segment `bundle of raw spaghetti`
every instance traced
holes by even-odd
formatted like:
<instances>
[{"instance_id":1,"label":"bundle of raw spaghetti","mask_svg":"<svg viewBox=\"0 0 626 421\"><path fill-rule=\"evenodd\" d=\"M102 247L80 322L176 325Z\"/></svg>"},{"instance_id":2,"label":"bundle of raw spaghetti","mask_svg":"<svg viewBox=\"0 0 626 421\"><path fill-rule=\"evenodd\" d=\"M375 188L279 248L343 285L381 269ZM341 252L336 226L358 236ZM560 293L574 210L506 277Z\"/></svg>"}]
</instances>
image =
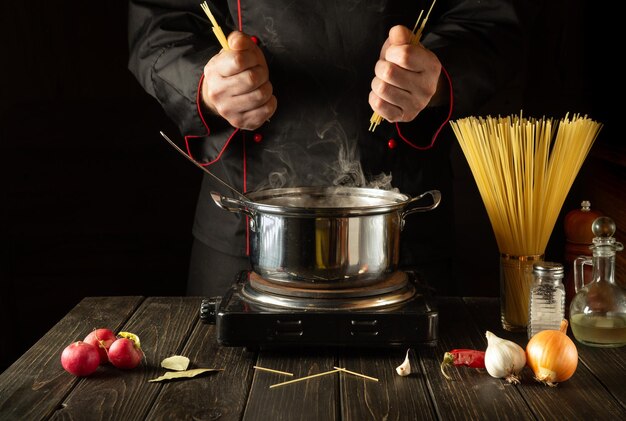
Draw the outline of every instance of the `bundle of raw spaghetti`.
<instances>
[{"instance_id":1,"label":"bundle of raw spaghetti","mask_svg":"<svg viewBox=\"0 0 626 421\"><path fill-rule=\"evenodd\" d=\"M501 286L503 305L503 324L506 328L526 326L529 292L528 267L535 260L542 258L563 204L572 185L602 126L586 116L574 115L572 119L567 115L557 123L552 119L525 118L520 115L504 117L469 117L450 122L470 167L489 217L502 258L509 261L516 260L516 264L502 264L504 278Z\"/></svg>"}]
</instances>

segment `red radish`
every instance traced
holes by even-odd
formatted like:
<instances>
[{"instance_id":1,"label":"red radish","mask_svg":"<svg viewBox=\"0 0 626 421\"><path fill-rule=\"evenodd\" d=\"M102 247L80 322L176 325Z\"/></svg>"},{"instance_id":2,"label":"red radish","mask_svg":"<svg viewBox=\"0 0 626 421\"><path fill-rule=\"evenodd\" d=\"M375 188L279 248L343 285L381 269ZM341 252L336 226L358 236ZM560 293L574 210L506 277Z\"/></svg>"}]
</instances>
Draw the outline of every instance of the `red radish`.
<instances>
[{"instance_id":1,"label":"red radish","mask_svg":"<svg viewBox=\"0 0 626 421\"><path fill-rule=\"evenodd\" d=\"M115 367L125 369L131 369L137 367L143 358L143 352L140 347L139 342L127 337L122 337L113 342L109 348L108 355L109 360Z\"/></svg>"},{"instance_id":2,"label":"red radish","mask_svg":"<svg viewBox=\"0 0 626 421\"><path fill-rule=\"evenodd\" d=\"M99 328L101 329L96 329L90 333L85 337L84 342L89 343L97 347L100 355L100 365L109 362L108 354L108 350L112 343L117 339L114 332L109 329L105 328Z\"/></svg>"},{"instance_id":3,"label":"red radish","mask_svg":"<svg viewBox=\"0 0 626 421\"><path fill-rule=\"evenodd\" d=\"M100 356L98 350L94 345L81 341L77 341L67 346L63 351L61 357L61 364L66 371L76 376L87 376L96 371L100 363Z\"/></svg>"}]
</instances>

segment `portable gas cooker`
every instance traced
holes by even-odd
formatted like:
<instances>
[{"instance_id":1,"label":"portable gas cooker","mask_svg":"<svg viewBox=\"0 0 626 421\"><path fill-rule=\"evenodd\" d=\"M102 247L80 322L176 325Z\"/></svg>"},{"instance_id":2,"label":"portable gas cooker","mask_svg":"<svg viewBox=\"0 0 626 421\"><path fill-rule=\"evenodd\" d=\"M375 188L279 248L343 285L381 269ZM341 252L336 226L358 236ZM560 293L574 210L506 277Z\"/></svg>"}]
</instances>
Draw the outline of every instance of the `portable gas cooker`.
<instances>
[{"instance_id":1,"label":"portable gas cooker","mask_svg":"<svg viewBox=\"0 0 626 421\"><path fill-rule=\"evenodd\" d=\"M364 287L333 289L320 289L298 288L266 280L251 271L242 271L237 276L235 282L223 297L214 297L203 300L199 317L205 322L216 325L218 343L225 346L242 346L253 349L293 346L345 346L392 347L425 345L432 346L436 344L438 332L438 311L430 288L419 281L415 273L411 271L397 271L375 284Z\"/></svg>"}]
</instances>

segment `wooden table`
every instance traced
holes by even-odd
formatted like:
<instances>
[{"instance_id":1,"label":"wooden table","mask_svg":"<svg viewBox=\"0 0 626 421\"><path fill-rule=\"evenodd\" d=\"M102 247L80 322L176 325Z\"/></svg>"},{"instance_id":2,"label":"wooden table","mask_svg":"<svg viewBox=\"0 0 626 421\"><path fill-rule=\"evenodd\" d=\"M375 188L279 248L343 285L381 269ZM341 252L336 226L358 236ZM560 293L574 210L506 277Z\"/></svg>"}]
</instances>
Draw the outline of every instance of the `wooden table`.
<instances>
[{"instance_id":1,"label":"wooden table","mask_svg":"<svg viewBox=\"0 0 626 421\"><path fill-rule=\"evenodd\" d=\"M404 359L406 349L322 349L265 351L255 352L240 348L219 346L215 339L215 327L199 322L200 297L90 297L84 299L29 350L0 376L0 420L77 419L162 420L326 420L499 419L565 419L569 420L626 419L626 348L600 349L578 345L579 365L574 377L553 389L535 382L527 368L520 385L510 385L479 370L451 367L449 371L454 380L445 380L440 371L440 361L444 352L456 348L486 349L485 330L526 345L525 334L504 333L499 326L498 300L491 298L440 298L440 338L437 347L411 349L410 360L414 373L407 377L397 375L395 369ZM135 369L125 371L103 365L88 378L77 378L64 371L60 363L61 350L72 341L81 339L95 327L108 327L115 331L130 331L139 335L146 355L145 364ZM220 368L225 370L191 379L157 383L147 381L166 372L158 365L162 359L173 354L188 355L194 367ZM291 372L300 377L325 371L336 365L377 378L378 382L346 374L333 374L270 389L270 385L286 380L285 376L253 369L254 365Z\"/></svg>"}]
</instances>

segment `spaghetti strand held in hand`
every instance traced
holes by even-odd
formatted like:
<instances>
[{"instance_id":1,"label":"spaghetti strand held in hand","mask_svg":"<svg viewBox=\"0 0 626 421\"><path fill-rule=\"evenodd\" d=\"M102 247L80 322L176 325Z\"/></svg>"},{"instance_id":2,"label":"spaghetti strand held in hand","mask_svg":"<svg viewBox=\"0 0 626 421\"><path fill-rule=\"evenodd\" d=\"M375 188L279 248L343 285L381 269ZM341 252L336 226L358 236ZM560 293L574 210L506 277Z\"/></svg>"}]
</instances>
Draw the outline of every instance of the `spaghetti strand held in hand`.
<instances>
[{"instance_id":1,"label":"spaghetti strand held in hand","mask_svg":"<svg viewBox=\"0 0 626 421\"><path fill-rule=\"evenodd\" d=\"M433 0L429 9L424 19L420 21L424 11L422 10L419 15L414 26L410 39L409 43L412 45L418 45L420 41L423 30L431 12L437 0ZM369 131L373 132L383 119L378 113L374 112L370 118L370 122Z\"/></svg>"},{"instance_id":2,"label":"spaghetti strand held in hand","mask_svg":"<svg viewBox=\"0 0 626 421\"><path fill-rule=\"evenodd\" d=\"M227 39L221 28L218 24L216 20L210 10L206 1L200 4L201 7L211 22L213 26L213 31L220 44L224 50L229 50Z\"/></svg>"}]
</instances>

